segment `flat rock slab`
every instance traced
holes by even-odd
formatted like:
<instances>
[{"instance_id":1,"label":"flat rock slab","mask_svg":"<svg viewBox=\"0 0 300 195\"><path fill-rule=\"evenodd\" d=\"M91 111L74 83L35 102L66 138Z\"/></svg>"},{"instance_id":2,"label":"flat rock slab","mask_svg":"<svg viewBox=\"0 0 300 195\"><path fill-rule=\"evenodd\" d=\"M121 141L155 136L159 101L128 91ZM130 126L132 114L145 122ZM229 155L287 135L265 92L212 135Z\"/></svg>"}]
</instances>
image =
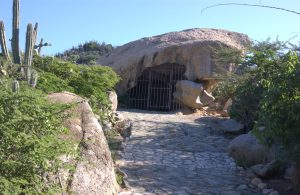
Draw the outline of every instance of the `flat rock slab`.
<instances>
[{"instance_id":1,"label":"flat rock slab","mask_svg":"<svg viewBox=\"0 0 300 195\"><path fill-rule=\"evenodd\" d=\"M260 194L257 190L250 187L250 181L239 174L237 167L233 159L229 157L226 152L226 148L230 140L223 136L222 128L217 129L215 121L219 119L209 120L199 120L199 117L191 116L185 116L168 113L161 113L145 111L132 110L120 111L119 112L133 121L132 136L127 142L123 144L124 149L118 162L121 170L127 175L125 181L129 187L129 191L120 192L120 195L159 194L197 195L230 194L247 194L251 195Z\"/></svg>"}]
</instances>

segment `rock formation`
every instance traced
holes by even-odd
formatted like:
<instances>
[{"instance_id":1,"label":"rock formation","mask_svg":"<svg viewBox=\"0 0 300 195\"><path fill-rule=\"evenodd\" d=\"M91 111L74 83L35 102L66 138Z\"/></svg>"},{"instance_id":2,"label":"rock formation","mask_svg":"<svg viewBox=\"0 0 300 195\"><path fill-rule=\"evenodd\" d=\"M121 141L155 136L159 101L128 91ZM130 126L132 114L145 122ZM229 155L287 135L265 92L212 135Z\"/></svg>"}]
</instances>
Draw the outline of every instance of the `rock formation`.
<instances>
[{"instance_id":1,"label":"rock formation","mask_svg":"<svg viewBox=\"0 0 300 195\"><path fill-rule=\"evenodd\" d=\"M231 157L232 157L237 161L246 165L252 165L264 163L269 162L273 160L271 155L267 148L261 144L260 144L258 139L250 132L247 134L243 134L238 136L231 141L228 146L227 151Z\"/></svg>"},{"instance_id":2,"label":"rock formation","mask_svg":"<svg viewBox=\"0 0 300 195\"><path fill-rule=\"evenodd\" d=\"M60 175L59 182L64 192L72 194L88 194L111 195L116 195L119 189L114 172L114 166L105 136L97 119L93 113L87 101L80 97L71 93L65 92L63 93L55 93L47 96L50 102L67 104L68 103L74 103L77 105L70 110L71 117L65 122L65 126L70 129L70 134L66 139L71 139L76 144L76 148L79 148L79 158L70 155L61 157L64 162L75 167L74 171L61 170L59 174Z\"/></svg>"},{"instance_id":3,"label":"rock formation","mask_svg":"<svg viewBox=\"0 0 300 195\"><path fill-rule=\"evenodd\" d=\"M118 93L121 94L125 92L129 89L135 86L138 78L146 68L153 67L169 63L174 63L180 65L184 65L186 69L185 75L187 79L192 81L199 80L213 80L215 75L225 74L223 71L230 71L230 67L226 70L221 70L215 67L214 60L212 56L212 48L217 49L221 47L228 47L243 50L245 45L249 44L249 39L246 35L225 30L211 29L191 29L183 31L167 33L162 35L145 38L125 44L125 45L118 47L110 54L99 59L98 63L102 65L106 65L111 67L123 78L118 88Z\"/></svg>"}]
</instances>

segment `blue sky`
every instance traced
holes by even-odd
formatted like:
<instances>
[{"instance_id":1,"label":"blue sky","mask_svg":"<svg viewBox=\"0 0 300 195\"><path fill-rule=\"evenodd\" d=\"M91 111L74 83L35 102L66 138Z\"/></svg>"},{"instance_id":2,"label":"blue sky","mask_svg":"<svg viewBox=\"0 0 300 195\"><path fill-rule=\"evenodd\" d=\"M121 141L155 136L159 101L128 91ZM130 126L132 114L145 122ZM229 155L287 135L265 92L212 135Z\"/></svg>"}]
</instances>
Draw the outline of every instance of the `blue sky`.
<instances>
[{"instance_id":1,"label":"blue sky","mask_svg":"<svg viewBox=\"0 0 300 195\"><path fill-rule=\"evenodd\" d=\"M228 2L261 4L286 8L300 12L300 0L202 0L90 0L21 0L21 21L20 30L21 48L24 48L26 24L30 22L39 22L39 28L38 37L52 43L52 47L45 48L42 54L51 55L63 51L86 41L93 40L102 41L116 45L121 45L140 38L161 34L173 31L178 31L191 28L220 28L244 33L254 40L264 40L270 37L274 39L279 35L279 39L284 41L296 35L295 42L300 40L300 15L269 9L251 7L235 6L225 6L212 8L207 10L201 15L201 11L204 7L218 3L226 3ZM0 20L4 20L6 27L6 37L11 38L12 0L0 0Z\"/></svg>"}]
</instances>

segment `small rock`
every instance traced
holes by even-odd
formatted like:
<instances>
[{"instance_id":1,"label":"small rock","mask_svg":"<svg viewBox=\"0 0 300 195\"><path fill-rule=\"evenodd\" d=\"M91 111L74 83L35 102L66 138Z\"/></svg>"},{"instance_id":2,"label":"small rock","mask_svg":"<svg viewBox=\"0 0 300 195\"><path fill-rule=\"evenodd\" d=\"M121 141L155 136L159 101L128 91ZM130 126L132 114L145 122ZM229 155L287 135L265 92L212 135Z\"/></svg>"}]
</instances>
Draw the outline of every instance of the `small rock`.
<instances>
[{"instance_id":1,"label":"small rock","mask_svg":"<svg viewBox=\"0 0 300 195\"><path fill-rule=\"evenodd\" d=\"M266 188L267 186L268 185L264 183L260 183L257 185L260 190L262 190Z\"/></svg>"},{"instance_id":2,"label":"small rock","mask_svg":"<svg viewBox=\"0 0 300 195\"><path fill-rule=\"evenodd\" d=\"M0 71L2 75L6 76L7 74L7 73L4 69L0 69L2 70Z\"/></svg>"},{"instance_id":3,"label":"small rock","mask_svg":"<svg viewBox=\"0 0 300 195\"><path fill-rule=\"evenodd\" d=\"M116 112L118 105L118 98L117 93L113 90L111 91L109 91L108 94L109 100L111 104L111 110L114 112Z\"/></svg>"},{"instance_id":4,"label":"small rock","mask_svg":"<svg viewBox=\"0 0 300 195\"><path fill-rule=\"evenodd\" d=\"M276 161L275 160L265 165L261 164L255 165L250 168L254 171L255 174L261 178L269 178L276 174L279 170L280 166L280 164Z\"/></svg>"},{"instance_id":5,"label":"small rock","mask_svg":"<svg viewBox=\"0 0 300 195\"><path fill-rule=\"evenodd\" d=\"M246 176L249 178L255 178L256 176L253 172L252 170L247 170L246 172Z\"/></svg>"},{"instance_id":6,"label":"small rock","mask_svg":"<svg viewBox=\"0 0 300 195\"><path fill-rule=\"evenodd\" d=\"M259 140L251 133L247 133L249 134L244 134L240 135L232 140L229 144L227 148L227 151L231 157L233 157L236 161L240 161L246 165L253 165L261 163L265 161L267 157L268 151L266 147L264 145L260 144Z\"/></svg>"},{"instance_id":7,"label":"small rock","mask_svg":"<svg viewBox=\"0 0 300 195\"><path fill-rule=\"evenodd\" d=\"M262 192L264 194L268 194L273 191L275 190L272 189L263 189Z\"/></svg>"},{"instance_id":8,"label":"small rock","mask_svg":"<svg viewBox=\"0 0 300 195\"><path fill-rule=\"evenodd\" d=\"M268 194L270 195L279 195L279 192L277 191L273 191Z\"/></svg>"},{"instance_id":9,"label":"small rock","mask_svg":"<svg viewBox=\"0 0 300 195\"><path fill-rule=\"evenodd\" d=\"M235 134L241 133L242 129L243 131L244 126L240 123L235 120L231 119L227 120L221 123L222 128L226 133L230 133Z\"/></svg>"},{"instance_id":10,"label":"small rock","mask_svg":"<svg viewBox=\"0 0 300 195\"><path fill-rule=\"evenodd\" d=\"M290 180L295 184L297 184L298 183L300 179L299 172L294 164L290 164L290 166L289 164L285 171L284 178Z\"/></svg>"},{"instance_id":11,"label":"small rock","mask_svg":"<svg viewBox=\"0 0 300 195\"><path fill-rule=\"evenodd\" d=\"M102 127L103 131L107 132L108 131L112 130L113 126L111 122L107 121L103 121L102 123Z\"/></svg>"},{"instance_id":12,"label":"small rock","mask_svg":"<svg viewBox=\"0 0 300 195\"><path fill-rule=\"evenodd\" d=\"M255 178L251 180L251 183L256 186L258 186L258 184L262 183L261 179L257 178Z\"/></svg>"},{"instance_id":13,"label":"small rock","mask_svg":"<svg viewBox=\"0 0 300 195\"><path fill-rule=\"evenodd\" d=\"M241 191L245 190L249 187L246 186L248 185L243 184L239 185L236 189L236 190Z\"/></svg>"}]
</instances>

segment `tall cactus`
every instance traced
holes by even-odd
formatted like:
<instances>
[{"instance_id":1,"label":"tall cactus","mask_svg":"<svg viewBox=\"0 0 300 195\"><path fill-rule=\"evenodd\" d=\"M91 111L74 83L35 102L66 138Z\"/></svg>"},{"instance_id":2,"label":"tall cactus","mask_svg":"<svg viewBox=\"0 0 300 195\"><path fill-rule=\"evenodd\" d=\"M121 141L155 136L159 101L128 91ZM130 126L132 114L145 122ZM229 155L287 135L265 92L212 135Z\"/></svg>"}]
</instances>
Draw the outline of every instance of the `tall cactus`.
<instances>
[{"instance_id":1,"label":"tall cactus","mask_svg":"<svg viewBox=\"0 0 300 195\"><path fill-rule=\"evenodd\" d=\"M51 43L46 43L48 42L44 43L44 42L43 38L42 38L39 44L35 45L34 49L38 49L38 55L41 55L41 51L43 47L50 46L52 46Z\"/></svg>"},{"instance_id":2,"label":"tall cactus","mask_svg":"<svg viewBox=\"0 0 300 195\"><path fill-rule=\"evenodd\" d=\"M16 79L15 81L13 81L12 86L12 90L15 94L16 93L19 91L20 86L18 81Z\"/></svg>"},{"instance_id":3,"label":"tall cactus","mask_svg":"<svg viewBox=\"0 0 300 195\"><path fill-rule=\"evenodd\" d=\"M13 57L13 62L17 64L21 64L20 50L19 47L19 3L20 5L19 0L13 0L13 23L12 38L11 42Z\"/></svg>"},{"instance_id":4,"label":"tall cactus","mask_svg":"<svg viewBox=\"0 0 300 195\"><path fill-rule=\"evenodd\" d=\"M7 61L11 61L10 58L9 53L7 47L6 41L5 32L4 22L2 21L0 21L0 43L3 56Z\"/></svg>"},{"instance_id":5,"label":"tall cactus","mask_svg":"<svg viewBox=\"0 0 300 195\"><path fill-rule=\"evenodd\" d=\"M37 38L38 24L39 23L35 23L35 26L33 32L33 46L35 46Z\"/></svg>"},{"instance_id":6,"label":"tall cactus","mask_svg":"<svg viewBox=\"0 0 300 195\"><path fill-rule=\"evenodd\" d=\"M31 71L31 67L33 55L34 43L34 32L33 27L31 23L29 23L27 27L26 38L25 58L24 61L25 69L24 67L25 76L26 80L30 81Z\"/></svg>"}]
</instances>

